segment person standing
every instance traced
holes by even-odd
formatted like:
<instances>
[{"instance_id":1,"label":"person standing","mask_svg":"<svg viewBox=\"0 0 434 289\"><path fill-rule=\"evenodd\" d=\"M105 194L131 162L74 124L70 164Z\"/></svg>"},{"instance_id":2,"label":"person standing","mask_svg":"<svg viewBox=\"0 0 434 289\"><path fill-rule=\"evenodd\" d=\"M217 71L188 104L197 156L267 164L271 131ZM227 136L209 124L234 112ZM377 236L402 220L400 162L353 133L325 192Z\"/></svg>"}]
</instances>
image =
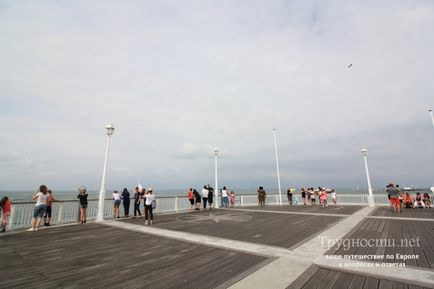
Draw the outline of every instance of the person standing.
<instances>
[{"instance_id":1,"label":"person standing","mask_svg":"<svg viewBox=\"0 0 434 289\"><path fill-rule=\"evenodd\" d=\"M136 218L137 214L141 219L140 204L140 200L141 196L138 187L135 187L134 202L134 218Z\"/></svg>"},{"instance_id":2,"label":"person standing","mask_svg":"<svg viewBox=\"0 0 434 289\"><path fill-rule=\"evenodd\" d=\"M258 193L258 203L260 207L265 206L266 193L262 186L261 185L257 191Z\"/></svg>"},{"instance_id":3,"label":"person standing","mask_svg":"<svg viewBox=\"0 0 434 289\"><path fill-rule=\"evenodd\" d=\"M235 196L235 192L233 191L231 191L230 196L230 200L231 208L234 208L235 206L236 198Z\"/></svg>"},{"instance_id":4,"label":"person standing","mask_svg":"<svg viewBox=\"0 0 434 289\"><path fill-rule=\"evenodd\" d=\"M306 192L304 188L301 188L301 194L302 200L304 205L306 205Z\"/></svg>"},{"instance_id":5,"label":"person standing","mask_svg":"<svg viewBox=\"0 0 434 289\"><path fill-rule=\"evenodd\" d=\"M388 186L387 190L386 190L388 195L390 196L390 200L392 208L395 213L400 213L401 208L399 200L399 195L400 191L399 189L395 187L393 183L390 183Z\"/></svg>"},{"instance_id":6,"label":"person standing","mask_svg":"<svg viewBox=\"0 0 434 289\"><path fill-rule=\"evenodd\" d=\"M208 183L208 188L207 188L209 192L208 197L209 210L210 209L212 209L213 200L214 194L214 190Z\"/></svg>"},{"instance_id":7,"label":"person standing","mask_svg":"<svg viewBox=\"0 0 434 289\"><path fill-rule=\"evenodd\" d=\"M153 189L151 188L149 188L145 196L145 225L149 225L148 224L152 225L153 223L153 202L155 202L155 196L153 193ZM148 216L150 220L148 221Z\"/></svg>"},{"instance_id":8,"label":"person standing","mask_svg":"<svg viewBox=\"0 0 434 289\"><path fill-rule=\"evenodd\" d=\"M129 217L130 199L130 194L126 187L124 188L121 196L123 201L124 213L125 217Z\"/></svg>"},{"instance_id":9,"label":"person standing","mask_svg":"<svg viewBox=\"0 0 434 289\"><path fill-rule=\"evenodd\" d=\"M222 207L227 209L228 207L228 193L226 187L224 186L222 190Z\"/></svg>"},{"instance_id":10,"label":"person standing","mask_svg":"<svg viewBox=\"0 0 434 289\"><path fill-rule=\"evenodd\" d=\"M44 215L46 208L48 196L48 191L46 186L45 185L41 185L38 192L35 193L32 198L33 200L37 200L34 210L33 216L31 224L31 228L27 229L27 231L37 231L41 220L43 215Z\"/></svg>"},{"instance_id":11,"label":"person standing","mask_svg":"<svg viewBox=\"0 0 434 289\"><path fill-rule=\"evenodd\" d=\"M205 211L206 209L206 207L208 202L208 198L209 192L206 186L204 186L201 192L202 199L203 203L203 207Z\"/></svg>"},{"instance_id":12,"label":"person standing","mask_svg":"<svg viewBox=\"0 0 434 289\"><path fill-rule=\"evenodd\" d=\"M191 206L190 207L190 211L194 210L193 209L194 201L194 195L193 190L191 187L188 192L188 199L189 201Z\"/></svg>"},{"instance_id":13,"label":"person standing","mask_svg":"<svg viewBox=\"0 0 434 289\"><path fill-rule=\"evenodd\" d=\"M87 192L86 194L87 189L85 186L81 186L79 189L79 193L77 197L79 199L80 213L80 223L86 223L87 213L88 199L87 201L88 196Z\"/></svg>"},{"instance_id":14,"label":"person standing","mask_svg":"<svg viewBox=\"0 0 434 289\"><path fill-rule=\"evenodd\" d=\"M112 195L113 201L114 199L113 216L115 218L120 218L120 209L121 197L120 193L116 190L115 190Z\"/></svg>"},{"instance_id":15,"label":"person standing","mask_svg":"<svg viewBox=\"0 0 434 289\"><path fill-rule=\"evenodd\" d=\"M335 207L337 204L336 194L335 189L332 189L330 194L331 196L331 198Z\"/></svg>"},{"instance_id":16,"label":"person standing","mask_svg":"<svg viewBox=\"0 0 434 289\"><path fill-rule=\"evenodd\" d=\"M48 194L49 194L47 201L47 206L46 211L44 215L44 226L50 226L51 219L52 215L52 203L56 201L53 195L51 190L48 190Z\"/></svg>"},{"instance_id":17,"label":"person standing","mask_svg":"<svg viewBox=\"0 0 434 289\"><path fill-rule=\"evenodd\" d=\"M294 204L293 203L293 198L292 189L289 187L287 190L287 196L289 204L290 205Z\"/></svg>"},{"instance_id":18,"label":"person standing","mask_svg":"<svg viewBox=\"0 0 434 289\"><path fill-rule=\"evenodd\" d=\"M144 214L145 212L145 207L146 195L145 197L146 193L146 189L142 187L140 190L140 193L141 199L144 199L143 203L144 205Z\"/></svg>"},{"instance_id":19,"label":"person standing","mask_svg":"<svg viewBox=\"0 0 434 289\"><path fill-rule=\"evenodd\" d=\"M11 202L10 202L8 197L6 196L5 196L1 199L0 204L1 209L2 207L1 218L1 224L0 228L1 232L6 232L7 227L9 222L9 217L11 213Z\"/></svg>"},{"instance_id":20,"label":"person standing","mask_svg":"<svg viewBox=\"0 0 434 289\"><path fill-rule=\"evenodd\" d=\"M195 210L200 210L201 198L200 194L199 193L195 188L193 191L193 193L195 197Z\"/></svg>"}]
</instances>

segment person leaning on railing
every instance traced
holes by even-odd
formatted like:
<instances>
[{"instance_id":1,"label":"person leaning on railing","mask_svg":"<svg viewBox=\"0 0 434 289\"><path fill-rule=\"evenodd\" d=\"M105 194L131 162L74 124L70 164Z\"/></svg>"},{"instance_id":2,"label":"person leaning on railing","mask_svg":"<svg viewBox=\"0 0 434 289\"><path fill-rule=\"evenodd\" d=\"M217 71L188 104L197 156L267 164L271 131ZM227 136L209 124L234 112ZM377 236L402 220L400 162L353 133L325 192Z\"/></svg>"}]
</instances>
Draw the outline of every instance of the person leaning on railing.
<instances>
[{"instance_id":1,"label":"person leaning on railing","mask_svg":"<svg viewBox=\"0 0 434 289\"><path fill-rule=\"evenodd\" d=\"M41 185L38 192L35 193L32 198L33 200L37 200L34 210L33 216L31 224L31 228L27 229L27 231L37 231L42 218L46 210L47 205L47 201L49 196L47 187L45 185Z\"/></svg>"}]
</instances>

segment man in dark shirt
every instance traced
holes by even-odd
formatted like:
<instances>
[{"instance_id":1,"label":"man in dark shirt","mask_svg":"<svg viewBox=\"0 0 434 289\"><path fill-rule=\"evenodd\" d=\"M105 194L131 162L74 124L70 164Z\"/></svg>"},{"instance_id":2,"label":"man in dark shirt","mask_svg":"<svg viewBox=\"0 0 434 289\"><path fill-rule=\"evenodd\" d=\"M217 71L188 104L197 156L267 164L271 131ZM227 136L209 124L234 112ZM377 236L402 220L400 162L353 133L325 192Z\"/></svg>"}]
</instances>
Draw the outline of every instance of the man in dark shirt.
<instances>
[{"instance_id":1,"label":"man in dark shirt","mask_svg":"<svg viewBox=\"0 0 434 289\"><path fill-rule=\"evenodd\" d=\"M141 217L140 206L140 200L141 194L140 196L139 188L137 187L135 187L134 202L134 218L136 218L137 214Z\"/></svg>"}]
</instances>

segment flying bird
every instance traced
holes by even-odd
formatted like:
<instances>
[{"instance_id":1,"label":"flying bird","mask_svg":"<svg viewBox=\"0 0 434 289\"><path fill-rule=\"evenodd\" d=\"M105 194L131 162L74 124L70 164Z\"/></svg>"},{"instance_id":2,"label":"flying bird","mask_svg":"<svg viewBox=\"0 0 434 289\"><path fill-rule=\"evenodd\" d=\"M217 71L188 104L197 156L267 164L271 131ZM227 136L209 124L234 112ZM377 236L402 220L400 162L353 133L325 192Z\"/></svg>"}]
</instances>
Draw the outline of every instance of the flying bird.
<instances>
[{"instance_id":1,"label":"flying bird","mask_svg":"<svg viewBox=\"0 0 434 289\"><path fill-rule=\"evenodd\" d=\"M348 65L348 68L350 68L354 65L352 63Z\"/></svg>"}]
</instances>

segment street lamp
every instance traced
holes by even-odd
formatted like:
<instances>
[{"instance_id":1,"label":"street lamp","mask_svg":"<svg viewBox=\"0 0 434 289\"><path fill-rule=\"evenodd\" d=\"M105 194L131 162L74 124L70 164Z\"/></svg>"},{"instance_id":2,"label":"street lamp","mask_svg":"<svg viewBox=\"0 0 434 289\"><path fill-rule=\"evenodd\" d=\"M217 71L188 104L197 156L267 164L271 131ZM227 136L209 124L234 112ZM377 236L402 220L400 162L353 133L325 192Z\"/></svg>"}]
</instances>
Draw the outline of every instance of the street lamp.
<instances>
[{"instance_id":1,"label":"street lamp","mask_svg":"<svg viewBox=\"0 0 434 289\"><path fill-rule=\"evenodd\" d=\"M429 111L432 121L434 127L434 119L433 112L431 109Z\"/></svg>"},{"instance_id":2,"label":"street lamp","mask_svg":"<svg viewBox=\"0 0 434 289\"><path fill-rule=\"evenodd\" d=\"M375 203L372 190L369 173L367 161L367 154L368 150L365 148L364 147L361 151L362 155L364 159L365 166L367 178L368 184L368 193L369 191L368 200L368 204L370 207L374 207L375 205Z\"/></svg>"},{"instance_id":3,"label":"street lamp","mask_svg":"<svg viewBox=\"0 0 434 289\"><path fill-rule=\"evenodd\" d=\"M108 159L108 155L111 135L113 135L115 129L113 125L112 124L108 124L105 128L106 128L107 141L105 157L104 163L102 180L101 185L99 196L99 203L97 216L96 220L99 221L103 221L104 214L104 210L105 190L105 183L106 171Z\"/></svg>"},{"instance_id":4,"label":"street lamp","mask_svg":"<svg viewBox=\"0 0 434 289\"><path fill-rule=\"evenodd\" d=\"M276 130L277 129L273 129L274 136L275 154L276 161L277 175L278 182L279 196L279 204L282 205L282 201L281 184L280 180L279 165L278 158L277 147Z\"/></svg>"},{"instance_id":5,"label":"street lamp","mask_svg":"<svg viewBox=\"0 0 434 289\"><path fill-rule=\"evenodd\" d=\"M215 190L214 188L215 198L214 200L215 204L215 208L217 208L219 207L218 192L218 156L219 150L218 148L214 148L214 152L215 168Z\"/></svg>"}]
</instances>

